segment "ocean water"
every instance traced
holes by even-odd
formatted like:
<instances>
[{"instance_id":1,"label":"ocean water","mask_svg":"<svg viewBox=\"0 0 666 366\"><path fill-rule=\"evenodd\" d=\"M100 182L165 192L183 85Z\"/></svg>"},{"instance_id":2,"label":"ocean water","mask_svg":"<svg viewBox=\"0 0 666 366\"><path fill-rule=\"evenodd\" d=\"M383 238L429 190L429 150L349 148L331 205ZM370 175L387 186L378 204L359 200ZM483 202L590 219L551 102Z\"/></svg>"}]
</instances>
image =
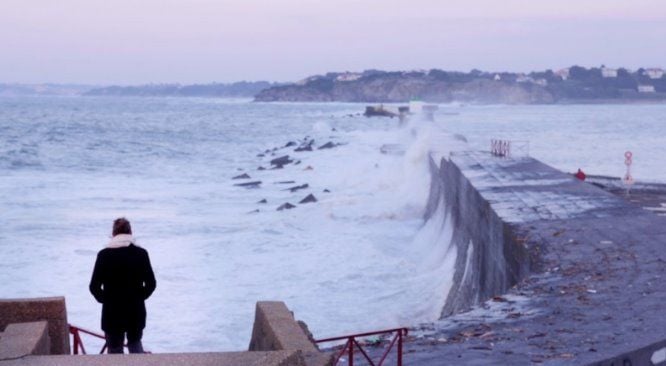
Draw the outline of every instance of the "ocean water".
<instances>
[{"instance_id":1,"label":"ocean water","mask_svg":"<svg viewBox=\"0 0 666 366\"><path fill-rule=\"evenodd\" d=\"M283 300L318 338L406 325L437 319L450 284L452 260L456 255L448 247L451 223L441 220L424 223L422 217L430 181L426 165L429 149L488 149L490 137L529 141L529 154L568 172L581 168L589 173L619 176L625 173L624 150L634 151L633 175L636 180L666 180L663 163L666 105L561 106L442 106L436 123L415 121L400 129L396 120L358 117L362 104L266 104L212 99L41 97L0 99L0 298L65 295L70 323L98 331L101 306L94 301L87 288L96 253L108 242L112 220L122 215L131 220L138 243L149 251L157 279L157 290L147 302L148 322L144 337L145 347L154 352L243 350L248 347L256 300ZM309 137L319 146L329 141L342 144L332 149L297 153L283 145ZM278 170L256 170L259 166L270 167L269 159L288 154L301 162ZM244 172L263 183L256 190L237 187L231 178ZM403 155L382 155L378 149L386 143L402 144L407 152ZM297 202L312 192L319 202L301 205ZM455 133L466 135L469 143L463 146L449 135ZM285 201L296 205L295 210L275 211ZM309 188L293 192L284 189L307 183ZM89 349L102 345L84 338ZM274 147L278 150L263 157L256 156Z\"/></svg>"},{"instance_id":2,"label":"ocean water","mask_svg":"<svg viewBox=\"0 0 666 366\"><path fill-rule=\"evenodd\" d=\"M525 141L529 144L522 144L517 154L522 154L526 145L530 155L566 172L576 172L579 167L586 173L621 177L626 173L624 152L631 151L633 155L631 169L631 174L636 181L666 181L665 155L666 151L666 104L650 104L646 105L626 104L622 105L557 105L535 106L478 106L442 108L458 115L444 115L439 117L439 123L448 129L466 136L472 149L490 150L490 138Z\"/></svg>"}]
</instances>

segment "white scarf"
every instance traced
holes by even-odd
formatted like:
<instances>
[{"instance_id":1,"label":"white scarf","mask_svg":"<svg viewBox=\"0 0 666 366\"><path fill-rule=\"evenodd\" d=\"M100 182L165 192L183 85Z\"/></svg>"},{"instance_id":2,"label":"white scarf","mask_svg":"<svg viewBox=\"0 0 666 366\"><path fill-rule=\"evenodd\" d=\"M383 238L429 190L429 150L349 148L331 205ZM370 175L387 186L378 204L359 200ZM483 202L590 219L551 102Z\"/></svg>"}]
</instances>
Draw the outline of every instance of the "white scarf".
<instances>
[{"instance_id":1,"label":"white scarf","mask_svg":"<svg viewBox=\"0 0 666 366\"><path fill-rule=\"evenodd\" d=\"M131 244L134 244L134 238L129 234L119 234L115 236L111 239L111 241L107 244L107 248L118 248L127 247Z\"/></svg>"}]
</instances>

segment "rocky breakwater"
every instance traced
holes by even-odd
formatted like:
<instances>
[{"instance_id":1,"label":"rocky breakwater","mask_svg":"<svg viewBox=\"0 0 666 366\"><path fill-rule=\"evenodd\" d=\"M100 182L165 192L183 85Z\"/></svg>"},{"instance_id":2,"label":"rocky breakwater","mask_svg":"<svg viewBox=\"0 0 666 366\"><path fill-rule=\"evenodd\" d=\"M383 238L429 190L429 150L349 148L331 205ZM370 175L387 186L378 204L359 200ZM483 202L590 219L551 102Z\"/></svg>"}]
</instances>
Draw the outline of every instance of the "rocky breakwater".
<instances>
[{"instance_id":1,"label":"rocky breakwater","mask_svg":"<svg viewBox=\"0 0 666 366\"><path fill-rule=\"evenodd\" d=\"M315 170L313 166L301 163L307 160L307 155L316 150L326 150L333 149L345 143L329 141L319 145L310 136L306 136L302 139L297 141L288 141L285 145L267 149L257 154L259 165L255 172L244 172L230 178L235 181L234 186L250 189L261 189L264 181L255 179L255 175L260 174L264 179L269 178L277 191L293 193L299 196L291 195L293 200L280 203L274 210L280 211L289 210L298 207L294 202L300 205L319 202L316 195L332 193L328 188L322 186L320 191L315 192L308 182L299 182L293 179L284 179L286 174L294 174L294 170L307 171ZM274 203L265 198L261 198L256 203L262 206ZM247 213L253 214L261 212L260 207ZM277 170L285 173L277 175ZM245 170L239 168L239 172ZM331 132L336 132L333 128Z\"/></svg>"}]
</instances>

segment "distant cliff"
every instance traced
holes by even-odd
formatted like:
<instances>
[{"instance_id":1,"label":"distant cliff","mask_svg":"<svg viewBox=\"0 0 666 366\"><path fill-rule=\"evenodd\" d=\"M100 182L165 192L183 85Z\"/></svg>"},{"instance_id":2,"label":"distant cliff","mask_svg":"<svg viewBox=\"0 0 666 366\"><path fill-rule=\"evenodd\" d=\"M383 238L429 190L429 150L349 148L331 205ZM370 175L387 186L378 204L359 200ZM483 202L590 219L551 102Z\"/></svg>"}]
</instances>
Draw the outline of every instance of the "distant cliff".
<instances>
[{"instance_id":1,"label":"distant cliff","mask_svg":"<svg viewBox=\"0 0 666 366\"><path fill-rule=\"evenodd\" d=\"M204 97L249 98L253 97L262 90L279 85L265 81L251 82L247 82L244 81L227 84L218 83L206 84L183 85L177 84L155 84L132 86L111 86L98 88L87 91L84 95L89 96L137 96L160 97L168 96L175 97Z\"/></svg>"},{"instance_id":2,"label":"distant cliff","mask_svg":"<svg viewBox=\"0 0 666 366\"><path fill-rule=\"evenodd\" d=\"M322 101L387 103L396 102L404 102L414 99L437 103L462 102L488 104L537 104L647 100L666 101L666 77L653 78L641 70L631 73L623 69L616 70L612 77L604 77L601 68L588 69L575 66L558 72L549 71L526 74L510 73L488 73L477 70L467 73L432 70L425 72L388 72L372 70L361 73L332 73L310 77L298 83L272 87L259 92L255 97L255 101ZM640 87L650 85L654 90Z\"/></svg>"}]
</instances>

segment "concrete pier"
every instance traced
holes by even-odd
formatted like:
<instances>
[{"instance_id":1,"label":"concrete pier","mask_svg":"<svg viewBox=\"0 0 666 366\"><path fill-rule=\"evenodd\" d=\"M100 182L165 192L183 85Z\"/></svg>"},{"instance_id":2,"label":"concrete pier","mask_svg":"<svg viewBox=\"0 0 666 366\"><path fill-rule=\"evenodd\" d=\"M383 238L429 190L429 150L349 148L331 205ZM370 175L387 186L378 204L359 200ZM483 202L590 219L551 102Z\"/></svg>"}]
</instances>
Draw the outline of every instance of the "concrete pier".
<instances>
[{"instance_id":1,"label":"concrete pier","mask_svg":"<svg viewBox=\"0 0 666 366\"><path fill-rule=\"evenodd\" d=\"M666 219L591 184L585 183L531 158L510 159L495 156L485 152L459 152L432 163L433 179L427 216L442 208L454 226L453 241L459 247L454 284L449 294L441 321L421 326L415 338L406 344L406 364L425 365L506 365L544 364L603 365L644 365L659 364L666 345Z\"/></svg>"}]
</instances>

